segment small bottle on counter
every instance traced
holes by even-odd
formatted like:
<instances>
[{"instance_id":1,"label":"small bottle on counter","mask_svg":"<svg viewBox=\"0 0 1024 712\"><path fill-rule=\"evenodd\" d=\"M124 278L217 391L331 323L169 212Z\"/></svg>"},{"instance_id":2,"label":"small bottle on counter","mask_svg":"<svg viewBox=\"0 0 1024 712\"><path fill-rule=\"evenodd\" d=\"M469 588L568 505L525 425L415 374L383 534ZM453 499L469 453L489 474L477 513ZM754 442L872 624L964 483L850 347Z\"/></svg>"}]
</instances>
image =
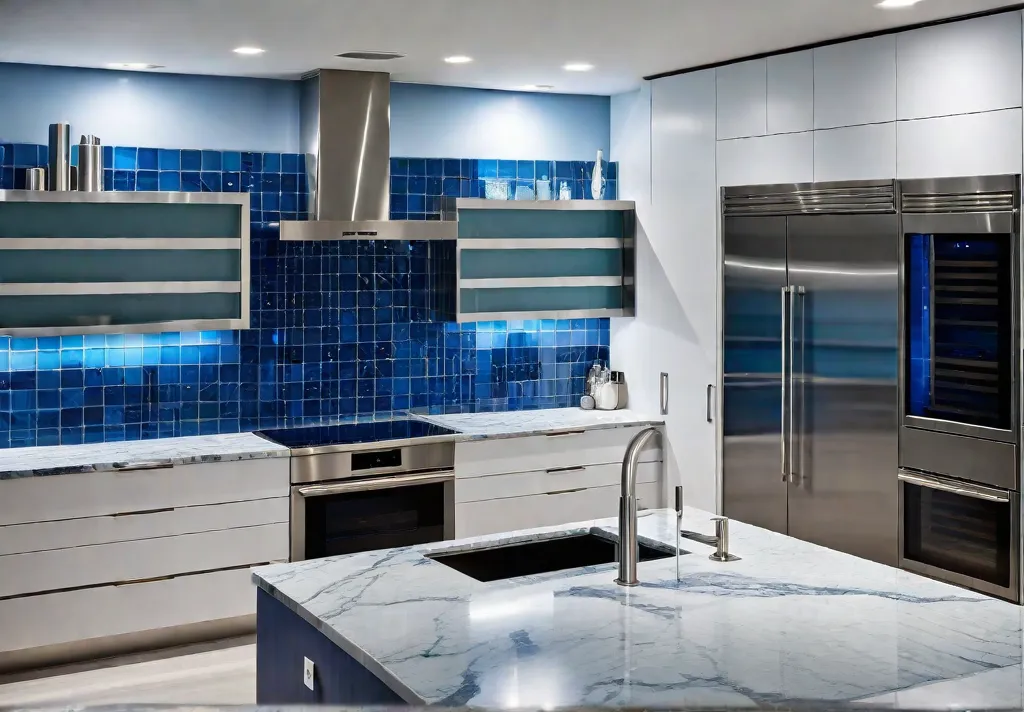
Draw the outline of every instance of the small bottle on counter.
<instances>
[{"instance_id":1,"label":"small bottle on counter","mask_svg":"<svg viewBox=\"0 0 1024 712\"><path fill-rule=\"evenodd\" d=\"M580 402L580 407L585 410L592 410L596 408L596 391L599 380L603 370L603 364L599 361L595 361L590 370L587 379L585 387L585 393Z\"/></svg>"},{"instance_id":2,"label":"small bottle on counter","mask_svg":"<svg viewBox=\"0 0 1024 712\"><path fill-rule=\"evenodd\" d=\"M602 373L600 381L595 393L596 406L598 410L615 410L618 406L618 402L619 384L612 381L610 371L605 370Z\"/></svg>"}]
</instances>

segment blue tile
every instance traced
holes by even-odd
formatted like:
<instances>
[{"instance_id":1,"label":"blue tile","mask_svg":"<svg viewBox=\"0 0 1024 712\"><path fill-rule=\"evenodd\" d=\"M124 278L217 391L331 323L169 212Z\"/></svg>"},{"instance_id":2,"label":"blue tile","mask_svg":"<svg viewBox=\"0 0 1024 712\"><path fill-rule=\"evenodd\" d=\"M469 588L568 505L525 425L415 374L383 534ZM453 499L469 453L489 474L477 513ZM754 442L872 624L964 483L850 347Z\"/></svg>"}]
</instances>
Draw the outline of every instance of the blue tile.
<instances>
[{"instance_id":1,"label":"blue tile","mask_svg":"<svg viewBox=\"0 0 1024 712\"><path fill-rule=\"evenodd\" d=\"M239 173L231 172L222 173L222 190L225 192L241 192L241 177Z\"/></svg>"},{"instance_id":2,"label":"blue tile","mask_svg":"<svg viewBox=\"0 0 1024 712\"><path fill-rule=\"evenodd\" d=\"M118 170L136 171L138 167L137 162L137 157L138 149L133 147L123 147L119 146L114 148L114 158L113 169Z\"/></svg>"},{"instance_id":3,"label":"blue tile","mask_svg":"<svg viewBox=\"0 0 1024 712\"><path fill-rule=\"evenodd\" d=\"M263 153L263 172L268 173L282 173L282 158L280 153Z\"/></svg>"},{"instance_id":4,"label":"blue tile","mask_svg":"<svg viewBox=\"0 0 1024 712\"><path fill-rule=\"evenodd\" d=\"M181 167L181 150L158 149L158 168L162 171L180 171Z\"/></svg>"},{"instance_id":5,"label":"blue tile","mask_svg":"<svg viewBox=\"0 0 1024 712\"><path fill-rule=\"evenodd\" d=\"M408 175L411 177L424 177L427 175L426 168L426 160L422 158L410 158L408 161Z\"/></svg>"},{"instance_id":6,"label":"blue tile","mask_svg":"<svg viewBox=\"0 0 1024 712\"><path fill-rule=\"evenodd\" d=\"M114 170L113 190L118 191L134 191L136 188L136 172L129 170Z\"/></svg>"},{"instance_id":7,"label":"blue tile","mask_svg":"<svg viewBox=\"0 0 1024 712\"><path fill-rule=\"evenodd\" d=\"M79 151L78 144L72 143L70 147L70 164L73 166L78 166L78 157Z\"/></svg>"},{"instance_id":8,"label":"blue tile","mask_svg":"<svg viewBox=\"0 0 1024 712\"><path fill-rule=\"evenodd\" d=\"M159 166L158 159L158 149L152 148L139 148L137 156L138 170L158 170Z\"/></svg>"},{"instance_id":9,"label":"blue tile","mask_svg":"<svg viewBox=\"0 0 1024 712\"><path fill-rule=\"evenodd\" d=\"M263 153L242 152L241 157L243 171L254 172L262 172L263 168Z\"/></svg>"},{"instance_id":10,"label":"blue tile","mask_svg":"<svg viewBox=\"0 0 1024 712\"><path fill-rule=\"evenodd\" d=\"M197 172L181 172L181 190L187 192L200 192L202 188L201 174Z\"/></svg>"},{"instance_id":11,"label":"blue tile","mask_svg":"<svg viewBox=\"0 0 1024 712\"><path fill-rule=\"evenodd\" d=\"M180 173L176 171L160 171L158 179L158 189L161 191L174 191L176 192L181 190L181 182Z\"/></svg>"},{"instance_id":12,"label":"blue tile","mask_svg":"<svg viewBox=\"0 0 1024 712\"><path fill-rule=\"evenodd\" d=\"M299 154L289 153L281 154L281 169L282 173L291 174L298 174L300 171L300 167Z\"/></svg>"},{"instance_id":13,"label":"blue tile","mask_svg":"<svg viewBox=\"0 0 1024 712\"><path fill-rule=\"evenodd\" d=\"M202 167L202 152L198 150L183 150L180 152L181 168L182 171L200 171Z\"/></svg>"},{"instance_id":14,"label":"blue tile","mask_svg":"<svg viewBox=\"0 0 1024 712\"><path fill-rule=\"evenodd\" d=\"M221 171L222 167L221 152L212 150L203 150L201 153L201 172Z\"/></svg>"},{"instance_id":15,"label":"blue tile","mask_svg":"<svg viewBox=\"0 0 1024 712\"><path fill-rule=\"evenodd\" d=\"M16 167L37 167L39 164L39 148L37 144L13 144L13 160L11 164Z\"/></svg>"},{"instance_id":16,"label":"blue tile","mask_svg":"<svg viewBox=\"0 0 1024 712\"><path fill-rule=\"evenodd\" d=\"M141 191L155 191L159 190L159 172L155 170L139 170L136 175L136 190Z\"/></svg>"},{"instance_id":17,"label":"blue tile","mask_svg":"<svg viewBox=\"0 0 1024 712\"><path fill-rule=\"evenodd\" d=\"M498 160L498 178L511 179L515 179L518 166L516 161L508 160Z\"/></svg>"},{"instance_id":18,"label":"blue tile","mask_svg":"<svg viewBox=\"0 0 1024 712\"><path fill-rule=\"evenodd\" d=\"M224 151L221 155L221 170L229 172L241 172L242 168L241 153L237 151Z\"/></svg>"},{"instance_id":19,"label":"blue tile","mask_svg":"<svg viewBox=\"0 0 1024 712\"><path fill-rule=\"evenodd\" d=\"M520 179L535 179L535 165L533 161L521 161L523 160L517 162L517 172L516 177Z\"/></svg>"},{"instance_id":20,"label":"blue tile","mask_svg":"<svg viewBox=\"0 0 1024 712\"><path fill-rule=\"evenodd\" d=\"M479 178L498 178L498 160L479 160L477 163L477 174Z\"/></svg>"}]
</instances>

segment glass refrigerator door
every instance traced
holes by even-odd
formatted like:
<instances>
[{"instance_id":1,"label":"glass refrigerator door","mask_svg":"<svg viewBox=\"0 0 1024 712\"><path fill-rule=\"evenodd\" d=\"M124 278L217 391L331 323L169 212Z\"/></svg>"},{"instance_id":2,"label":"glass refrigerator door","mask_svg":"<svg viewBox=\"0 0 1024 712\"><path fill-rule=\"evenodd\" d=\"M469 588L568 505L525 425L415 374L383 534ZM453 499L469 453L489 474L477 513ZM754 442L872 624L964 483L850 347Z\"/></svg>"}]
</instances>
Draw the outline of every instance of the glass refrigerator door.
<instances>
[{"instance_id":1,"label":"glass refrigerator door","mask_svg":"<svg viewBox=\"0 0 1024 712\"><path fill-rule=\"evenodd\" d=\"M1012 428L1012 349L1013 325L1012 252L1010 235L909 234L905 236L906 304L906 413L911 416L1004 430Z\"/></svg>"}]
</instances>

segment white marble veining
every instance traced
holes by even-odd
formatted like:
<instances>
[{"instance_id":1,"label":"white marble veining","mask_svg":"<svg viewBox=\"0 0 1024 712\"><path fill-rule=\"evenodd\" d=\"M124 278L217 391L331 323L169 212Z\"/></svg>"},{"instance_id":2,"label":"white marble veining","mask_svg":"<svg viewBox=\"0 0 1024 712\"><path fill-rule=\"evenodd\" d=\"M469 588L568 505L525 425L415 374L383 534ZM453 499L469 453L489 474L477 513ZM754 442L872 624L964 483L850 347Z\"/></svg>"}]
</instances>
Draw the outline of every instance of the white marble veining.
<instances>
[{"instance_id":1,"label":"white marble veining","mask_svg":"<svg viewBox=\"0 0 1024 712\"><path fill-rule=\"evenodd\" d=\"M236 433L136 441L5 449L0 449L0 480L36 476L56 475L119 469L145 462L179 465L212 462L289 456L288 449L251 433Z\"/></svg>"},{"instance_id":2,"label":"white marble veining","mask_svg":"<svg viewBox=\"0 0 1024 712\"><path fill-rule=\"evenodd\" d=\"M958 694L981 706L1021 707L1022 609L1014 605L737 522L732 527L732 550L743 560L724 565L708 560L711 547L684 540L680 581L676 582L674 558L639 564L640 587L630 589L614 585L615 565L488 583L477 582L423 554L590 531L615 532L614 520L601 521L260 568L253 576L256 583L301 615L412 703L545 708L574 705L643 706L784 704L801 700L844 702L860 700L880 706L946 708ZM674 513L663 509L639 521L641 539L673 545ZM708 534L713 532L708 513L687 508L683 528ZM945 685L938 694L928 692L935 683Z\"/></svg>"},{"instance_id":3,"label":"white marble veining","mask_svg":"<svg viewBox=\"0 0 1024 712\"><path fill-rule=\"evenodd\" d=\"M628 410L609 411L585 410L578 408L441 415L416 415L422 419L458 431L457 440L497 439L568 431L616 428L664 424L664 419L653 418Z\"/></svg>"}]
</instances>

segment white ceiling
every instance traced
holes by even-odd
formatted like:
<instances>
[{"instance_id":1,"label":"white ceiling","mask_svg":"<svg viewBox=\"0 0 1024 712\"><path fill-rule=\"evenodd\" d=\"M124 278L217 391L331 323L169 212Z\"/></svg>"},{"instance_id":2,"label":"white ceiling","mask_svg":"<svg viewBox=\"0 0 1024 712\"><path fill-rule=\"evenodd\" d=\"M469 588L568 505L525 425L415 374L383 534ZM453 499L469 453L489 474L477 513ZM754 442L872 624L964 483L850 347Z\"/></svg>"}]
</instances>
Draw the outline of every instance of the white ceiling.
<instances>
[{"instance_id":1,"label":"white ceiling","mask_svg":"<svg viewBox=\"0 0 1024 712\"><path fill-rule=\"evenodd\" d=\"M877 0L0 0L0 61L103 68L109 62L142 62L163 65L166 72L292 78L317 67L383 70L399 81L509 89L528 84L552 84L557 92L611 94L633 89L643 76L846 36L1008 6L1009 0L927 0L911 8L887 12L875 7ZM352 50L395 50L407 58L381 63L335 59L336 54ZM592 72L579 74L562 71L562 64L580 60L596 65ZM240 45L255 45L268 50L259 57L240 57L230 50ZM441 58L455 54L468 54L477 60L470 65L448 66Z\"/></svg>"}]
</instances>

